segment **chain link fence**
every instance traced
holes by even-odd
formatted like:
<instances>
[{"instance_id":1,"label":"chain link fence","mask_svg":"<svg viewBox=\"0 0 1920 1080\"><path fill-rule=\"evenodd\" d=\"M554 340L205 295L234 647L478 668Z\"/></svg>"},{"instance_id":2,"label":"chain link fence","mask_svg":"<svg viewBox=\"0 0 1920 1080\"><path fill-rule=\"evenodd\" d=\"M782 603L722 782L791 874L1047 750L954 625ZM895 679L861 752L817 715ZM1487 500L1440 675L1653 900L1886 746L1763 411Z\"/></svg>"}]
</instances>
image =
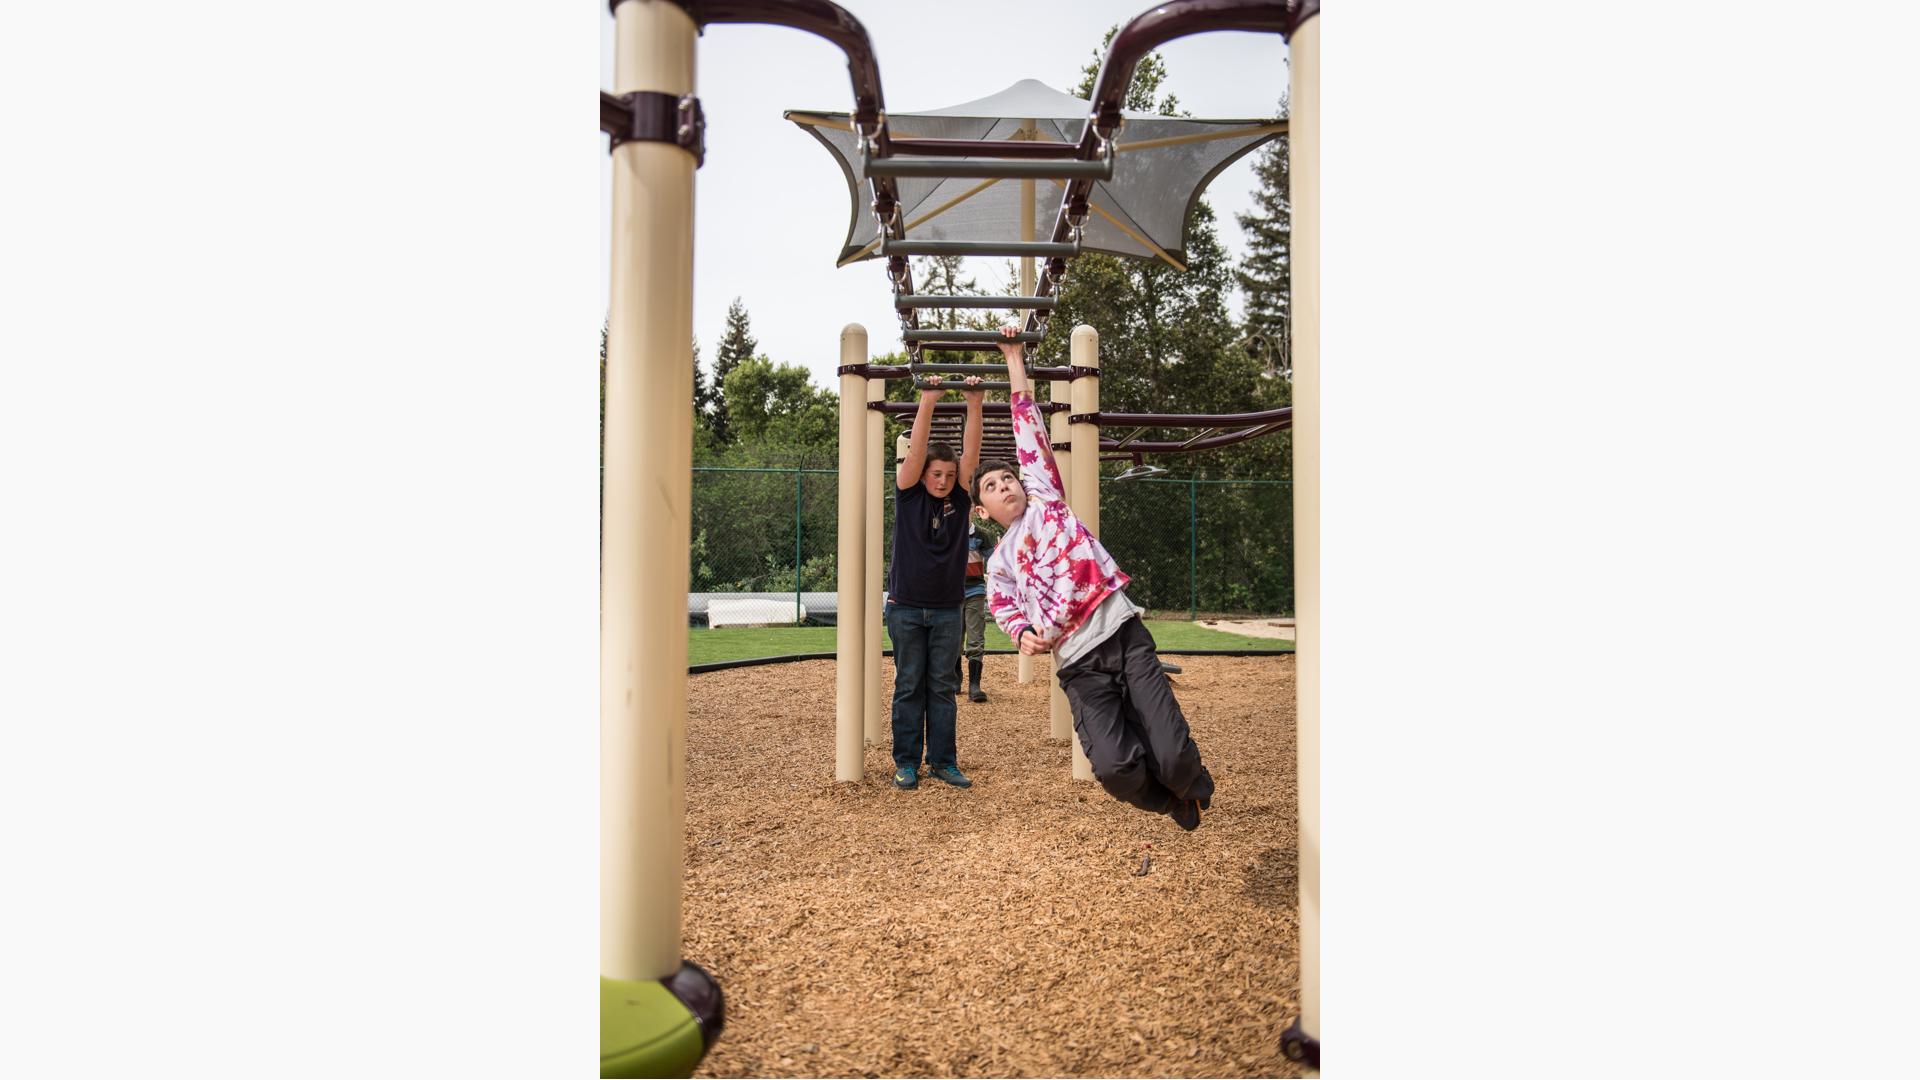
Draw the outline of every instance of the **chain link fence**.
<instances>
[{"instance_id":1,"label":"chain link fence","mask_svg":"<svg viewBox=\"0 0 1920 1080\"><path fill-rule=\"evenodd\" d=\"M1131 600L1158 614L1196 618L1202 615L1294 615L1292 498L1291 481L1149 478L1101 483L1100 539L1132 581L1127 590Z\"/></svg>"},{"instance_id":2,"label":"chain link fence","mask_svg":"<svg viewBox=\"0 0 1920 1080\"><path fill-rule=\"evenodd\" d=\"M691 593L733 593L824 592L836 590L838 474L831 469L693 468L691 520Z\"/></svg>"},{"instance_id":3,"label":"chain link fence","mask_svg":"<svg viewBox=\"0 0 1920 1080\"><path fill-rule=\"evenodd\" d=\"M1291 615L1294 609L1291 484L1287 481L1150 478L1102 482L1101 540L1132 579L1129 597L1158 615ZM826 469L697 467L693 470L691 593L793 594L830 593L836 590L838 472ZM889 490L883 498L883 544L891 550L894 504Z\"/></svg>"}]
</instances>

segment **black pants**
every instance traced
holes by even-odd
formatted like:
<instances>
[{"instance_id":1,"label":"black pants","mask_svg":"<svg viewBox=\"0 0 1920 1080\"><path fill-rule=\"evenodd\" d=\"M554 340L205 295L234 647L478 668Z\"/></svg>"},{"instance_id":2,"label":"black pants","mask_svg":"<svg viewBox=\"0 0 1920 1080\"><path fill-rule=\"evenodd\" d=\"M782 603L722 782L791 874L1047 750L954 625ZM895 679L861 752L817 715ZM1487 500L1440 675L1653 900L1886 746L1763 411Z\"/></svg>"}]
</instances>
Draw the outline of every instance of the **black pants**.
<instances>
[{"instance_id":1,"label":"black pants","mask_svg":"<svg viewBox=\"0 0 1920 1080\"><path fill-rule=\"evenodd\" d=\"M1150 812L1165 813L1177 799L1211 798L1214 787L1157 656L1152 636L1136 616L1091 651L1056 672L1071 709L1074 728L1099 782L1112 796Z\"/></svg>"}]
</instances>

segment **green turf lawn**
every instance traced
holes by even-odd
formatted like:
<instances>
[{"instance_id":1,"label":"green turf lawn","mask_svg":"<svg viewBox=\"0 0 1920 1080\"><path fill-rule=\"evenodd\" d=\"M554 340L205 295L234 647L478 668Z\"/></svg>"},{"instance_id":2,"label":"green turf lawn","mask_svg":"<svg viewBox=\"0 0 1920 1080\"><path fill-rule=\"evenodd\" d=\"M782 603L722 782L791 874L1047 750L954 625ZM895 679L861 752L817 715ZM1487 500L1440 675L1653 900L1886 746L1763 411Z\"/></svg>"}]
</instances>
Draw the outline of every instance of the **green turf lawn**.
<instances>
[{"instance_id":1,"label":"green turf lawn","mask_svg":"<svg viewBox=\"0 0 1920 1080\"><path fill-rule=\"evenodd\" d=\"M768 656L835 652L835 627L733 628L717 629L689 628L689 663L694 665ZM1149 620L1146 624L1161 649L1275 649L1291 651L1290 641L1249 637L1212 630L1190 622L1173 620ZM985 629L987 649L1010 649L1008 637L991 621ZM891 648L883 629L883 648Z\"/></svg>"}]
</instances>

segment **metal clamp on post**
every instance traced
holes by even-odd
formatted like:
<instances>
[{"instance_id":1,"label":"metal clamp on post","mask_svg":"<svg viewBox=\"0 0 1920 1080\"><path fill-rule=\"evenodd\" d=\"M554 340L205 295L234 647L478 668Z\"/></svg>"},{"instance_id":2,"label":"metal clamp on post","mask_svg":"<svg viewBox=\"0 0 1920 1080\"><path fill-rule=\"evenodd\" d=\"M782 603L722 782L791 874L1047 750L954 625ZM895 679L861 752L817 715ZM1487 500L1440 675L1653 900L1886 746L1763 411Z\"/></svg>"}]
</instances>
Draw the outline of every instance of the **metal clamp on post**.
<instances>
[{"instance_id":1,"label":"metal clamp on post","mask_svg":"<svg viewBox=\"0 0 1920 1080\"><path fill-rule=\"evenodd\" d=\"M1099 424L1101 419L1101 413L1097 412L1090 413L1075 413L1068 416L1068 424L1079 424L1084 423ZM1077 368L1073 370L1079 371L1088 369ZM1065 407L1065 403L1061 404Z\"/></svg>"},{"instance_id":2,"label":"metal clamp on post","mask_svg":"<svg viewBox=\"0 0 1920 1080\"><path fill-rule=\"evenodd\" d=\"M601 129L610 136L609 152L626 142L643 141L670 143L692 153L698 167L704 164L704 115L698 98L692 95L676 95L652 91L637 91L617 96L601 91Z\"/></svg>"},{"instance_id":3,"label":"metal clamp on post","mask_svg":"<svg viewBox=\"0 0 1920 1080\"><path fill-rule=\"evenodd\" d=\"M883 239L888 236L891 228L900 218L900 204L888 197L887 193L875 185L875 199L870 206L880 235Z\"/></svg>"},{"instance_id":4,"label":"metal clamp on post","mask_svg":"<svg viewBox=\"0 0 1920 1080\"><path fill-rule=\"evenodd\" d=\"M1078 246L1084 242L1084 227L1089 211L1089 202L1085 194L1070 192L1064 208L1064 218L1069 228L1069 241Z\"/></svg>"}]
</instances>

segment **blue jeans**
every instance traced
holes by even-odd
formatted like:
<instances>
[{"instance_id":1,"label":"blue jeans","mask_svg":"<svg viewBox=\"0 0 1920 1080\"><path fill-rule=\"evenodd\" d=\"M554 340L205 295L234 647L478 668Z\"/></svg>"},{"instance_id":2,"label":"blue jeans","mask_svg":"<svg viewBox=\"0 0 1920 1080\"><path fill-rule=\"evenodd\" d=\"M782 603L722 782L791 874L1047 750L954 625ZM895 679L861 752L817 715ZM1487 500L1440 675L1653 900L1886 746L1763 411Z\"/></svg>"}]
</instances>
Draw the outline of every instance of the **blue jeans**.
<instances>
[{"instance_id":1,"label":"blue jeans","mask_svg":"<svg viewBox=\"0 0 1920 1080\"><path fill-rule=\"evenodd\" d=\"M923 758L931 768L957 764L955 696L959 688L958 670L963 624L962 608L932 609L887 603L885 617L894 652L895 680L892 709L892 752L896 767L917 769Z\"/></svg>"}]
</instances>

